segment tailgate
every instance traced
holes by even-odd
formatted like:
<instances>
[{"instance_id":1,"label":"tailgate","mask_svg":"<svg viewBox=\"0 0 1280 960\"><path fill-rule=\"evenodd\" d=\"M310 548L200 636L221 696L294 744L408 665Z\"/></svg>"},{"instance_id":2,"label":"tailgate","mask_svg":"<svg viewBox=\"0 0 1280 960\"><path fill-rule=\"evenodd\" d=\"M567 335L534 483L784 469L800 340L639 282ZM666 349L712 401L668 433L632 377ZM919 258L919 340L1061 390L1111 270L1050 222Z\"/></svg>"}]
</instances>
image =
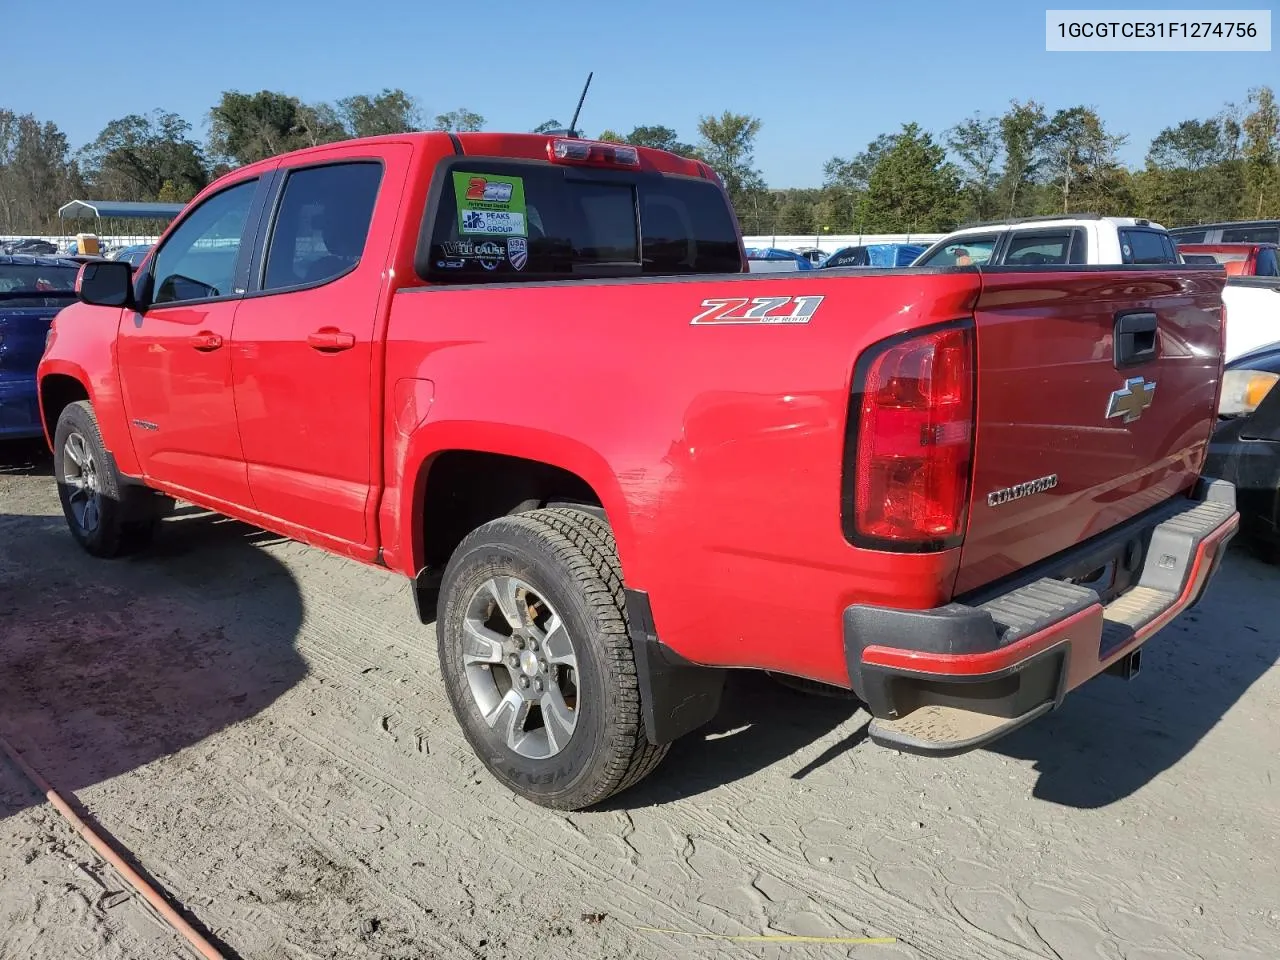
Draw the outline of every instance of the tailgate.
<instances>
[{"instance_id":1,"label":"tailgate","mask_svg":"<svg viewBox=\"0 0 1280 960\"><path fill-rule=\"evenodd\" d=\"M1058 273L995 268L982 271L984 284L975 311L978 362L977 417L971 510L955 591L963 593L1021 569L1106 530L1191 487L1200 471L1215 416L1221 365L1221 272L1180 264L1166 268L1088 268Z\"/></svg>"}]
</instances>

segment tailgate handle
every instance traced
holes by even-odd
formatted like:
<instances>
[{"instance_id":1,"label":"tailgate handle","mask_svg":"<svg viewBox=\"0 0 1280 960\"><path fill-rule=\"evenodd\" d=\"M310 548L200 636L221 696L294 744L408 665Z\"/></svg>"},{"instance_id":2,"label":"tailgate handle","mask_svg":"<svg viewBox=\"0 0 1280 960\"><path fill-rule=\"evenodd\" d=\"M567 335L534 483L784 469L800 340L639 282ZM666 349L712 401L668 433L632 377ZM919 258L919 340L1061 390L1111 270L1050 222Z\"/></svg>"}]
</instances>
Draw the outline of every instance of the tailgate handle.
<instances>
[{"instance_id":1,"label":"tailgate handle","mask_svg":"<svg viewBox=\"0 0 1280 960\"><path fill-rule=\"evenodd\" d=\"M1156 359L1158 353L1157 320L1156 314L1151 312L1117 314L1115 322L1114 351L1114 361L1117 368L1136 365L1149 362Z\"/></svg>"}]
</instances>

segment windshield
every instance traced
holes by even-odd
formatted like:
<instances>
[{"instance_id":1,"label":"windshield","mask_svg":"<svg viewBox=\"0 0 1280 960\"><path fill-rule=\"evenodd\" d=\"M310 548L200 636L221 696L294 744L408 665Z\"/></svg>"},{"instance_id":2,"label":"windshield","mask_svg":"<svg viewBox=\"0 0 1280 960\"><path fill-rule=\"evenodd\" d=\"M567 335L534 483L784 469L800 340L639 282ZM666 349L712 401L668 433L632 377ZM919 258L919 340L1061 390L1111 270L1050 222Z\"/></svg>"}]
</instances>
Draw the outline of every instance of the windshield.
<instances>
[{"instance_id":1,"label":"windshield","mask_svg":"<svg viewBox=\"0 0 1280 960\"><path fill-rule=\"evenodd\" d=\"M78 267L65 264L16 263L0 263L0 300L7 306L45 306L49 300L57 301L75 298L74 290Z\"/></svg>"}]
</instances>

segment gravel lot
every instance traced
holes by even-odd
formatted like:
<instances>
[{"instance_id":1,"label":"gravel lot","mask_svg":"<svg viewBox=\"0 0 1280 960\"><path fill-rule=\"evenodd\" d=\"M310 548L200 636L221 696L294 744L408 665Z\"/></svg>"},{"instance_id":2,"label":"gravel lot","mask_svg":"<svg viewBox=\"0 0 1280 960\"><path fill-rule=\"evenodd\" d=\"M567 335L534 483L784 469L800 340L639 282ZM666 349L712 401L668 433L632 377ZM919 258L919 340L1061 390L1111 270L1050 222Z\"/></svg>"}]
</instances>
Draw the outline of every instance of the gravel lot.
<instances>
[{"instance_id":1,"label":"gravel lot","mask_svg":"<svg viewBox=\"0 0 1280 960\"><path fill-rule=\"evenodd\" d=\"M717 956L1087 960L1280 957L1280 572L1235 547L1205 602L1150 643L1138 681L1099 678L1056 712L988 750L942 761L900 756L862 742L866 715L844 702L800 695L752 673L733 677L718 721L678 746L655 775L604 810L560 816L518 800L490 780L455 728L439 684L432 631L416 623L406 584L397 578L193 509L181 510L146 557L106 563L82 555L65 530L45 460L23 447L0 453L0 733L61 791L73 794L101 825L234 956L256 960L328 958ZM0 958L187 957L179 941L119 882L10 765L0 758ZM739 943L716 938L759 934L897 938L891 945Z\"/></svg>"}]
</instances>

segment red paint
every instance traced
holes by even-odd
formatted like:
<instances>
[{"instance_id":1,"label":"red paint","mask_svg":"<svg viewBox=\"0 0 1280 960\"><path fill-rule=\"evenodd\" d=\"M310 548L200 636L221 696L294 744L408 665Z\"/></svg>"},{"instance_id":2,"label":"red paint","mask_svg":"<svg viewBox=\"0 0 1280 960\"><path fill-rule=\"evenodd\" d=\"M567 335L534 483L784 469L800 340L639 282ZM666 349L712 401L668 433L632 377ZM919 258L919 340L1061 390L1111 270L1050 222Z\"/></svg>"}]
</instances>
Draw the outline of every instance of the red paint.
<instances>
[{"instance_id":1,"label":"red paint","mask_svg":"<svg viewBox=\"0 0 1280 960\"><path fill-rule=\"evenodd\" d=\"M85 384L121 470L164 490L325 549L414 575L424 564L423 496L435 457L447 450L475 450L542 461L575 474L592 487L609 515L628 586L648 592L662 641L696 662L775 669L847 685L840 612L853 602L922 609L947 603L959 583L972 586L1090 535L1191 484L1203 457L1220 366L1217 317L1222 278L1171 270L1015 273L813 272L656 281L516 284L500 287L429 287L414 275L413 258L429 187L438 161L455 151L448 135L420 133L319 147L236 170L204 193L279 168L357 157L382 159L386 171L360 266L324 286L162 311L168 317L135 330L131 313L77 305L63 311L40 373L67 372ZM847 420L857 358L872 344L916 329L975 317L977 378L973 489L964 547L909 554L852 547L844 536L841 506ZM1156 405L1132 428L1108 433L1101 410L1122 379L1111 366L1106 318L1120 307L1156 309L1167 348ZM709 300L786 299L823 298L807 323L691 323ZM546 137L473 133L458 137L466 153L546 161ZM986 513L987 490L1057 471L1060 489ZM640 169L710 178L702 163L641 149ZM223 342L211 350L191 340L213 334ZM155 432L133 423L157 417L167 425Z\"/></svg>"},{"instance_id":2,"label":"red paint","mask_svg":"<svg viewBox=\"0 0 1280 960\"><path fill-rule=\"evenodd\" d=\"M978 341L978 401L973 498L956 592L973 589L1102 532L1191 487L1202 467L1216 412L1216 395L1222 363L1219 317L1223 277L1172 269L1139 273L1084 272L1057 274L1050 283L1043 274L1008 272L986 274L975 315ZM1114 363L1114 316L1121 310L1150 310L1158 315L1158 360L1118 371ZM1157 384L1152 404L1131 424L1105 417L1111 393L1138 375ZM988 493L1051 475L1059 477L1056 487L1031 496L988 507Z\"/></svg>"}]
</instances>

